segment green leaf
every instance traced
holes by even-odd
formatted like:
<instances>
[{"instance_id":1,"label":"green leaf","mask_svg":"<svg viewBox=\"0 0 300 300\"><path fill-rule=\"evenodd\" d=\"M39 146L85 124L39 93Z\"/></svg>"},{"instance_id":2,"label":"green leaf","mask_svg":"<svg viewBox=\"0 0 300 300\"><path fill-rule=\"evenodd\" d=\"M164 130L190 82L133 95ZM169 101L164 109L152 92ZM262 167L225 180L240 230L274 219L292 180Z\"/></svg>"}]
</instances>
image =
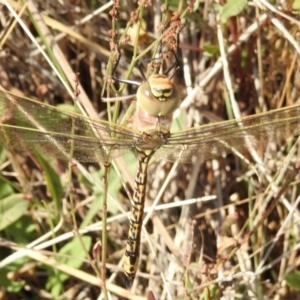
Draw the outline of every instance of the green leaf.
<instances>
[{"instance_id":1,"label":"green leaf","mask_svg":"<svg viewBox=\"0 0 300 300\"><path fill-rule=\"evenodd\" d=\"M220 50L219 46L214 44L208 43L207 43L203 45L203 49L205 53L205 55L209 57L216 56L220 56Z\"/></svg>"},{"instance_id":2,"label":"green leaf","mask_svg":"<svg viewBox=\"0 0 300 300\"><path fill-rule=\"evenodd\" d=\"M39 236L37 232L36 231L36 226L33 222L32 218L26 215L21 217L15 222L9 226L5 229L5 235L6 237L10 237L15 243L19 245L22 244L27 244L31 242L33 240L38 238Z\"/></svg>"},{"instance_id":3,"label":"green leaf","mask_svg":"<svg viewBox=\"0 0 300 300\"><path fill-rule=\"evenodd\" d=\"M176 116L176 117L172 123L171 128L171 132L179 131L184 129L185 127L186 129L187 116L185 111L181 110L178 116Z\"/></svg>"},{"instance_id":4,"label":"green leaf","mask_svg":"<svg viewBox=\"0 0 300 300\"><path fill-rule=\"evenodd\" d=\"M229 215L227 215L225 219L221 225L219 230L219 234L222 236L226 236L229 235L230 231L232 225L236 224L238 222L239 216L236 212Z\"/></svg>"},{"instance_id":5,"label":"green leaf","mask_svg":"<svg viewBox=\"0 0 300 300\"><path fill-rule=\"evenodd\" d=\"M288 274L285 278L286 281L288 286L292 288L297 291L300 291L300 271L295 271L295 272Z\"/></svg>"},{"instance_id":6,"label":"green leaf","mask_svg":"<svg viewBox=\"0 0 300 300\"><path fill-rule=\"evenodd\" d=\"M62 186L60 177L54 170L45 158L39 155L37 158L43 169L45 175L46 183L47 181L47 186L51 194L53 200L55 204L57 211L60 211L60 206L61 200L63 193L63 188Z\"/></svg>"},{"instance_id":7,"label":"green leaf","mask_svg":"<svg viewBox=\"0 0 300 300\"><path fill-rule=\"evenodd\" d=\"M78 237L76 237L60 249L59 254L63 254L71 257L69 258L59 258L58 260L63 263L74 268L79 268L82 264L85 257L85 252L82 248L81 244ZM81 236L82 241L85 246L86 250L89 251L91 247L91 237L87 236ZM76 259L73 258L75 257Z\"/></svg>"},{"instance_id":8,"label":"green leaf","mask_svg":"<svg viewBox=\"0 0 300 300\"><path fill-rule=\"evenodd\" d=\"M0 199L2 199L12 194L14 191L10 184L8 183L6 178L2 177L0 173ZM0 208L1 210L1 206Z\"/></svg>"},{"instance_id":9,"label":"green leaf","mask_svg":"<svg viewBox=\"0 0 300 300\"><path fill-rule=\"evenodd\" d=\"M69 257L60 257L58 256L57 260L62 263L76 269L79 269L83 263L85 256L85 252L82 248L81 244L77 236L74 239L65 245L60 249L59 254ZM55 300L62 293L63 287L63 282L69 279L70 275L57 270L52 268L50 269L47 265L46 268L50 270L50 274L46 285L48 290L50 290L53 297ZM88 236L80 236L88 252L91 247L91 238Z\"/></svg>"},{"instance_id":10,"label":"green leaf","mask_svg":"<svg viewBox=\"0 0 300 300\"><path fill-rule=\"evenodd\" d=\"M186 284L187 282L187 288L189 289L193 289L193 284L190 279L190 277L188 274L186 278L187 279Z\"/></svg>"},{"instance_id":11,"label":"green leaf","mask_svg":"<svg viewBox=\"0 0 300 300\"><path fill-rule=\"evenodd\" d=\"M23 194L14 194L10 196L1 200L0 201L0 231L4 229L15 222L21 217L24 215L28 208L29 204L29 203L26 199L25 201Z\"/></svg>"},{"instance_id":12,"label":"green leaf","mask_svg":"<svg viewBox=\"0 0 300 300\"><path fill-rule=\"evenodd\" d=\"M190 263L188 267L189 271L191 269L197 270L201 270L202 266L202 264L201 263L193 262L194 263Z\"/></svg>"},{"instance_id":13,"label":"green leaf","mask_svg":"<svg viewBox=\"0 0 300 300\"><path fill-rule=\"evenodd\" d=\"M226 23L229 17L237 16L246 6L247 5L247 1L245 0L228 0L224 6L218 8L220 15L220 19L221 23Z\"/></svg>"},{"instance_id":14,"label":"green leaf","mask_svg":"<svg viewBox=\"0 0 300 300\"><path fill-rule=\"evenodd\" d=\"M58 104L56 107L61 110L71 113L76 112L76 110L74 106L74 105L64 103L62 104Z\"/></svg>"},{"instance_id":15,"label":"green leaf","mask_svg":"<svg viewBox=\"0 0 300 300\"><path fill-rule=\"evenodd\" d=\"M204 288L202 294L201 293L202 298L200 299L218 299L219 293L220 293L218 285L214 284L212 284L207 287Z\"/></svg>"},{"instance_id":16,"label":"green leaf","mask_svg":"<svg viewBox=\"0 0 300 300\"><path fill-rule=\"evenodd\" d=\"M169 0L168 3L168 8L169 10L174 12L177 11L178 11L179 1L180 0ZM186 8L187 5L185 1L181 3L183 4L182 9Z\"/></svg>"},{"instance_id":17,"label":"green leaf","mask_svg":"<svg viewBox=\"0 0 300 300\"><path fill-rule=\"evenodd\" d=\"M92 186L94 193L94 200L80 225L80 228L83 228L90 224L92 219L97 215L102 208L103 202L103 189L97 185ZM119 176L116 172L112 166L109 171L109 177L107 181L108 183L108 191L109 195L118 200L120 193L122 186L122 182ZM135 174L136 171L137 161L136 155L132 152L127 152L123 157L127 167L132 174ZM109 200L107 210L113 214L116 214L119 210L118 206L114 205L114 201L110 201ZM104 175L104 168L100 169L102 170L96 172L92 172L91 174L95 181L99 181ZM82 183L89 184L83 176L82 178ZM125 175L122 179L126 183L126 179ZM103 186L103 184L100 185Z\"/></svg>"},{"instance_id":18,"label":"green leaf","mask_svg":"<svg viewBox=\"0 0 300 300\"><path fill-rule=\"evenodd\" d=\"M7 287L7 291L10 293L18 293L23 289L26 284L25 280L19 280L15 281L11 281L11 284Z\"/></svg>"},{"instance_id":19,"label":"green leaf","mask_svg":"<svg viewBox=\"0 0 300 300\"><path fill-rule=\"evenodd\" d=\"M295 10L300 10L300 0L294 0L294 1L292 5L292 9Z\"/></svg>"},{"instance_id":20,"label":"green leaf","mask_svg":"<svg viewBox=\"0 0 300 300\"><path fill-rule=\"evenodd\" d=\"M3 268L0 269L0 276L1 288L4 288L7 292L12 293L17 293L21 291L24 287L26 284L25 280L13 280L9 279L10 275L10 273L18 273L18 270L24 266L30 260L26 257L22 257L24 258L20 258L13 262ZM0 252L2 255L2 248Z\"/></svg>"}]
</instances>

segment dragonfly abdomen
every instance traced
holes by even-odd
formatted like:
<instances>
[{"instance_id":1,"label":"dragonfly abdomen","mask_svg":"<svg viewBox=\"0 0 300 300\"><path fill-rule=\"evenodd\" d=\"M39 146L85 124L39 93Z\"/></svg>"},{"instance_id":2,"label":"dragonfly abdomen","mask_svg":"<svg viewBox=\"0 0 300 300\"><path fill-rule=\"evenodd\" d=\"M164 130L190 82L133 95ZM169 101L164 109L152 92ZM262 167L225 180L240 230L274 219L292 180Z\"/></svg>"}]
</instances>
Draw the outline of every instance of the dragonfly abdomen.
<instances>
[{"instance_id":1,"label":"dragonfly abdomen","mask_svg":"<svg viewBox=\"0 0 300 300\"><path fill-rule=\"evenodd\" d=\"M155 150L147 150L137 149L138 163L138 167L135 179L135 188L131 203L130 225L129 230L127 243L125 252L124 263L124 272L127 278L126 280L126 284L129 288L132 284L138 267L139 261L139 253L142 223L143 219L143 215L145 200L146 190L147 176L147 172L148 164Z\"/></svg>"}]
</instances>

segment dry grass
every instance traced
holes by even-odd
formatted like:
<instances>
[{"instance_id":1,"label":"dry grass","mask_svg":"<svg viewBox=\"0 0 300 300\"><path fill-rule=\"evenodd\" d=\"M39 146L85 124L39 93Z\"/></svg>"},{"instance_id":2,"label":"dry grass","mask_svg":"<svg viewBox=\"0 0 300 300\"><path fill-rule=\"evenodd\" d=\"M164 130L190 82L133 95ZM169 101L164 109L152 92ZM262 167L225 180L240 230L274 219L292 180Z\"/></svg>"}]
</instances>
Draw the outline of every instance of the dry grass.
<instances>
[{"instance_id":1,"label":"dry grass","mask_svg":"<svg viewBox=\"0 0 300 300\"><path fill-rule=\"evenodd\" d=\"M254 149L246 149L241 153L198 163L177 165L154 159L148 171L147 200L144 227L142 234L140 266L132 288L125 289L122 262L128 229L128 216L136 166L136 159L132 153L115 158L107 176L108 189L105 193L105 167L96 163L70 166L64 161L42 156L32 152L23 153L2 149L0 159L0 231L0 299L79 299L158 299L297 299L300 279L297 271L299 267L299 193L297 167L297 137L261 144ZM116 59L118 43L123 55L114 76L140 81L140 73L134 66L137 59L151 58L162 35L161 24L169 25L175 10L186 20L186 26L181 30L178 54L183 67L175 79L182 92L181 114L174 122L177 130L206 123L242 117L297 104L299 92L299 22L291 10L291 1L283 7L270 6L264 1L256 1L231 17L222 15L223 24L217 22L219 16L212 1L199 2L189 11L185 2L172 1L168 10L161 15L161 4L149 2L144 9L144 18L138 39L130 36L137 27L138 14L145 3L123 2L120 7L105 1L37 1L29 1L26 9L22 11L22 1L9 1L40 45L48 46L48 56L60 75L60 79L10 11L5 0L0 4L1 38L0 83L6 90L56 106L72 109L73 103L72 95L74 74L79 72L80 92L78 99L87 115L125 124L135 102L129 101L108 104L101 102L101 91L108 97L113 97L120 86L122 95L135 93L135 86L108 82ZM93 247L101 238L103 219L107 218L107 228L101 248ZM169 50L174 44L173 36L165 34L162 45ZM106 248L106 266L101 264L101 251ZM107 194L107 217L103 203ZM106 289L102 286L106 275Z\"/></svg>"}]
</instances>

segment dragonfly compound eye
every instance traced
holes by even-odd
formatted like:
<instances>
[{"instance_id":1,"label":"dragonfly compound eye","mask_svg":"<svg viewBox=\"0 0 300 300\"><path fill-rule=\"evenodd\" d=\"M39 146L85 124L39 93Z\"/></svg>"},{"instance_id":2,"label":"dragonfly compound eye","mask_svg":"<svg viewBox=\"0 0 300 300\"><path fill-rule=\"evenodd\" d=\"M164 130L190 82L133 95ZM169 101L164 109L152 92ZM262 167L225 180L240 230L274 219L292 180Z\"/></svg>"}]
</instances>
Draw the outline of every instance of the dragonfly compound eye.
<instances>
[{"instance_id":1,"label":"dragonfly compound eye","mask_svg":"<svg viewBox=\"0 0 300 300\"><path fill-rule=\"evenodd\" d=\"M159 99L160 101L164 101L171 96L172 92L172 89L163 89L155 87L150 87L151 89L151 91L154 97Z\"/></svg>"},{"instance_id":2,"label":"dragonfly compound eye","mask_svg":"<svg viewBox=\"0 0 300 300\"><path fill-rule=\"evenodd\" d=\"M137 92L137 104L141 107L143 111L147 112L149 115L157 117L158 116L164 116L172 114L178 106L180 102L180 93L178 87L172 83L170 79L166 75L160 74L155 74L150 76L148 80L143 82L140 86Z\"/></svg>"}]
</instances>

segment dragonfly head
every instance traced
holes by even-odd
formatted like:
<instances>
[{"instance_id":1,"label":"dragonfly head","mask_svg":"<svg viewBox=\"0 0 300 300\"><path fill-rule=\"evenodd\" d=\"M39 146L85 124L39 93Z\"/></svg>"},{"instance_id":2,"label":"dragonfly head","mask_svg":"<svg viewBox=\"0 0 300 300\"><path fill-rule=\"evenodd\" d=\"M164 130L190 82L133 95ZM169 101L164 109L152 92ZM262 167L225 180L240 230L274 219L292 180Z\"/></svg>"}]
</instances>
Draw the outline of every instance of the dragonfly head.
<instances>
[{"instance_id":1,"label":"dragonfly head","mask_svg":"<svg viewBox=\"0 0 300 300\"><path fill-rule=\"evenodd\" d=\"M154 74L149 77L147 81L142 82L138 89L137 94L137 105L142 108L142 110L146 112L150 115L155 117L171 115L179 105L180 101L180 93L178 88L166 75L162 74Z\"/></svg>"}]
</instances>

